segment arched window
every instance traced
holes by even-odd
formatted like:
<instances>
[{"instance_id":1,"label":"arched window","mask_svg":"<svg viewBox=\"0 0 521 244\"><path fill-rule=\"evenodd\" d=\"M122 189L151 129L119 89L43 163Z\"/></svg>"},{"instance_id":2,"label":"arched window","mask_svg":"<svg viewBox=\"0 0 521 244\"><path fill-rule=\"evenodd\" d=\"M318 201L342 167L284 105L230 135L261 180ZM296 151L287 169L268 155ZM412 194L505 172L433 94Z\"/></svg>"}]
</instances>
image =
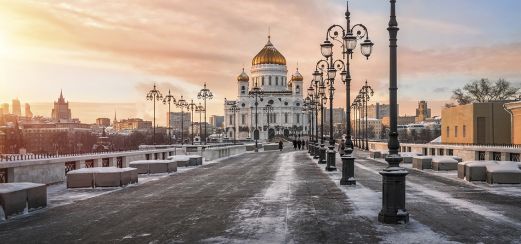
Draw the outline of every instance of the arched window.
<instances>
[{"instance_id":1,"label":"arched window","mask_svg":"<svg viewBox=\"0 0 521 244\"><path fill-rule=\"evenodd\" d=\"M296 87L296 93L299 94L300 92L300 87L298 84Z\"/></svg>"},{"instance_id":2,"label":"arched window","mask_svg":"<svg viewBox=\"0 0 521 244\"><path fill-rule=\"evenodd\" d=\"M288 123L288 113L285 113L284 115L284 119L285 123Z\"/></svg>"},{"instance_id":3,"label":"arched window","mask_svg":"<svg viewBox=\"0 0 521 244\"><path fill-rule=\"evenodd\" d=\"M265 83L264 80L264 76L262 76L262 85L263 87Z\"/></svg>"},{"instance_id":4,"label":"arched window","mask_svg":"<svg viewBox=\"0 0 521 244\"><path fill-rule=\"evenodd\" d=\"M271 78L273 77L269 76L268 80L269 78L269 84L271 87L272 83L272 79Z\"/></svg>"},{"instance_id":5,"label":"arched window","mask_svg":"<svg viewBox=\"0 0 521 244\"><path fill-rule=\"evenodd\" d=\"M241 94L245 94L245 86L241 86Z\"/></svg>"},{"instance_id":6,"label":"arched window","mask_svg":"<svg viewBox=\"0 0 521 244\"><path fill-rule=\"evenodd\" d=\"M450 133L450 129L448 125L446 128L446 135L447 133L446 137L449 137Z\"/></svg>"},{"instance_id":7,"label":"arched window","mask_svg":"<svg viewBox=\"0 0 521 244\"><path fill-rule=\"evenodd\" d=\"M279 77L278 76L275 77L276 84L278 87Z\"/></svg>"}]
</instances>

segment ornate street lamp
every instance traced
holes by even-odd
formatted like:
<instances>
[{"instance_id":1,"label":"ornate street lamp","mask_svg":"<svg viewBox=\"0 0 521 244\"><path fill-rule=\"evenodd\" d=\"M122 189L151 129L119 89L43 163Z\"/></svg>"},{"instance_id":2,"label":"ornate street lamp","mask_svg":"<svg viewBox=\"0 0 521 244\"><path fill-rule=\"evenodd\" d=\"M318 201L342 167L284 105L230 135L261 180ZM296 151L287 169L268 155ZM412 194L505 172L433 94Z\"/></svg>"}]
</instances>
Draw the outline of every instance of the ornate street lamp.
<instances>
[{"instance_id":1,"label":"ornate street lamp","mask_svg":"<svg viewBox=\"0 0 521 244\"><path fill-rule=\"evenodd\" d=\"M270 137L270 132L269 134L270 130L271 114L270 114L273 110L273 106L269 104L267 104L263 109L267 114L267 123L268 129L267 127L268 135L268 142L271 138Z\"/></svg>"},{"instance_id":2,"label":"ornate street lamp","mask_svg":"<svg viewBox=\"0 0 521 244\"><path fill-rule=\"evenodd\" d=\"M255 128L254 132L255 148L255 152L258 152L258 145L259 135L260 133L258 129L258 107L259 103L258 100L263 97L264 93L264 91L258 86L258 82L256 81L255 80L254 85L254 86L249 93L250 97L254 98L255 112Z\"/></svg>"},{"instance_id":3,"label":"ornate street lamp","mask_svg":"<svg viewBox=\"0 0 521 244\"><path fill-rule=\"evenodd\" d=\"M193 146L194 142L194 119L193 121L194 116L194 112L197 108L197 106L193 101L193 99L191 99L191 102L187 104L187 110L190 111L191 111L191 143Z\"/></svg>"},{"instance_id":4,"label":"ornate street lamp","mask_svg":"<svg viewBox=\"0 0 521 244\"><path fill-rule=\"evenodd\" d=\"M171 132L172 128L171 123L171 117L170 119L171 113L171 104L176 104L176 100L174 96L171 93L169 89L168 93L169 94L165 96L163 100L163 104L168 104L168 124L169 144L172 144L172 137Z\"/></svg>"},{"instance_id":5,"label":"ornate street lamp","mask_svg":"<svg viewBox=\"0 0 521 244\"><path fill-rule=\"evenodd\" d=\"M146 97L147 99L153 101L153 108L154 106L153 113L153 142L154 146L156 144L155 135L156 135L155 131L156 127L155 117L155 106L156 101L160 101L163 99L162 95L160 91L156 89L156 85L154 83L153 89L149 91Z\"/></svg>"},{"instance_id":6,"label":"ornate street lamp","mask_svg":"<svg viewBox=\"0 0 521 244\"><path fill-rule=\"evenodd\" d=\"M369 34L364 24L356 24L351 27L350 13L347 1L345 14L346 22L346 26L345 28L340 25L332 25L328 30L326 34L326 39L322 45L321 43L321 52L323 56L332 60L334 44L328 38L337 41L342 49L343 59L345 60L344 64L344 68L341 72L342 81L346 84L346 119L346 130L345 151L343 161L343 165L354 164L354 157L352 157L353 145L351 135L351 131L350 90L351 79L350 68L350 60L359 40L366 39L360 44L361 53L368 59L372 52L373 43L369 40Z\"/></svg>"},{"instance_id":7,"label":"ornate street lamp","mask_svg":"<svg viewBox=\"0 0 521 244\"><path fill-rule=\"evenodd\" d=\"M179 100L177 100L176 106L179 108L181 108L181 139L182 141L181 143L183 146L184 142L184 108L188 106L188 104L186 100L184 99L182 95L181 96Z\"/></svg>"},{"instance_id":8,"label":"ornate street lamp","mask_svg":"<svg viewBox=\"0 0 521 244\"><path fill-rule=\"evenodd\" d=\"M240 109L235 102L229 109L229 111L233 113L234 117L233 115L234 121L233 120L234 135L234 144L236 144L237 122L236 115L240 110Z\"/></svg>"},{"instance_id":9,"label":"ornate street lamp","mask_svg":"<svg viewBox=\"0 0 521 244\"><path fill-rule=\"evenodd\" d=\"M362 142L362 148L366 150L369 150L368 143L368 115L367 111L368 107L368 102L370 98L374 95L374 92L371 86L368 85L367 81L366 79L365 84L361 89L360 92L362 99L363 107L365 119L364 130L364 136L365 142Z\"/></svg>"},{"instance_id":10,"label":"ornate street lamp","mask_svg":"<svg viewBox=\"0 0 521 244\"><path fill-rule=\"evenodd\" d=\"M199 91L198 95L198 99L203 99L204 101L204 123L205 121L204 128L204 143L206 146L207 140L207 134L206 136L207 130L207 112L206 114L207 109L206 102L207 100L211 100L213 98L213 94L212 93L207 87L206 83L204 83L204 88Z\"/></svg>"},{"instance_id":11,"label":"ornate street lamp","mask_svg":"<svg viewBox=\"0 0 521 244\"><path fill-rule=\"evenodd\" d=\"M385 160L389 163L389 167L380 172L382 176L382 208L377 219L383 223L393 224L408 223L409 219L409 214L405 208L405 184L407 171L399 166L402 159L398 152L400 145L398 138L397 123L397 60L397 34L399 30L395 12L395 6L396 0L390 0L391 10L389 25L388 30L390 38L390 82L389 86L390 112L390 128L388 144L389 153Z\"/></svg>"},{"instance_id":12,"label":"ornate street lamp","mask_svg":"<svg viewBox=\"0 0 521 244\"><path fill-rule=\"evenodd\" d=\"M199 113L199 137L201 140L202 132L202 127L201 125L202 121L201 119L202 113L206 112L205 111L204 107L203 107L200 102L196 107L196 112ZM198 142L201 143L201 141Z\"/></svg>"}]
</instances>

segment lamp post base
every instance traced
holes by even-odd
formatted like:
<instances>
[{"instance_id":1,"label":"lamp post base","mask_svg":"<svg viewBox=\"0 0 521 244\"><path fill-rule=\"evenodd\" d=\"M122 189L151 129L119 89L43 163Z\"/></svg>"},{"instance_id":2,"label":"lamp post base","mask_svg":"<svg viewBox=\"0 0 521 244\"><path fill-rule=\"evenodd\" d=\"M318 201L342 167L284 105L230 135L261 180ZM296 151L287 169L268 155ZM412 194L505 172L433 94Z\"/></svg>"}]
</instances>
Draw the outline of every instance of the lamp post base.
<instances>
[{"instance_id":1,"label":"lamp post base","mask_svg":"<svg viewBox=\"0 0 521 244\"><path fill-rule=\"evenodd\" d=\"M399 167L398 163L403 159L398 155L390 155L385 159L389 163L389 167L378 173L382 174L382 208L378 217L379 222L387 224L405 224L409 222L409 214L405 208L405 187L406 175L409 173L403 168Z\"/></svg>"},{"instance_id":2,"label":"lamp post base","mask_svg":"<svg viewBox=\"0 0 521 244\"><path fill-rule=\"evenodd\" d=\"M341 156L342 164L342 177L340 181L340 185L356 185L356 181L354 178L354 163L355 157L354 157L350 155L346 155L342 157Z\"/></svg>"},{"instance_id":3,"label":"lamp post base","mask_svg":"<svg viewBox=\"0 0 521 244\"><path fill-rule=\"evenodd\" d=\"M336 153L334 149L334 146L329 146L327 152L327 162L326 171L335 171L337 170L336 165L336 161L335 163L336 157Z\"/></svg>"},{"instance_id":4,"label":"lamp post base","mask_svg":"<svg viewBox=\"0 0 521 244\"><path fill-rule=\"evenodd\" d=\"M321 144L319 150L319 159L318 163L321 164L326 164L326 150L327 150L324 145L325 144Z\"/></svg>"},{"instance_id":5,"label":"lamp post base","mask_svg":"<svg viewBox=\"0 0 521 244\"><path fill-rule=\"evenodd\" d=\"M313 153L314 157L312 158L316 159L319 159L320 155L320 151L319 150L320 148L318 143L315 143L314 147L314 151Z\"/></svg>"}]
</instances>

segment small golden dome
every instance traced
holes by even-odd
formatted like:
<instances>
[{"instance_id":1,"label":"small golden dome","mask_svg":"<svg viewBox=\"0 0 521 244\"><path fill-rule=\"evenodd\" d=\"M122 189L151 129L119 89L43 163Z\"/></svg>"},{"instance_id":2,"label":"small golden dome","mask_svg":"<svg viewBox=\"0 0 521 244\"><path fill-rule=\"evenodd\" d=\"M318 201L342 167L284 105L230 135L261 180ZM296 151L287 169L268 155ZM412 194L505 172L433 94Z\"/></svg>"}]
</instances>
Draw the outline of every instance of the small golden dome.
<instances>
[{"instance_id":1,"label":"small golden dome","mask_svg":"<svg viewBox=\"0 0 521 244\"><path fill-rule=\"evenodd\" d=\"M237 78L238 81L241 82L247 82L249 81L249 77L244 71L244 67L242 71L242 72Z\"/></svg>"},{"instance_id":2,"label":"small golden dome","mask_svg":"<svg viewBox=\"0 0 521 244\"><path fill-rule=\"evenodd\" d=\"M294 81L303 81L303 76L299 73L298 68L297 68L296 72L292 75L291 80Z\"/></svg>"},{"instance_id":3,"label":"small golden dome","mask_svg":"<svg viewBox=\"0 0 521 244\"><path fill-rule=\"evenodd\" d=\"M286 60L284 56L276 49L270 41L270 36L268 36L268 41L267 43L261 51L254 57L252 61L252 65L267 64L271 64L286 65Z\"/></svg>"}]
</instances>

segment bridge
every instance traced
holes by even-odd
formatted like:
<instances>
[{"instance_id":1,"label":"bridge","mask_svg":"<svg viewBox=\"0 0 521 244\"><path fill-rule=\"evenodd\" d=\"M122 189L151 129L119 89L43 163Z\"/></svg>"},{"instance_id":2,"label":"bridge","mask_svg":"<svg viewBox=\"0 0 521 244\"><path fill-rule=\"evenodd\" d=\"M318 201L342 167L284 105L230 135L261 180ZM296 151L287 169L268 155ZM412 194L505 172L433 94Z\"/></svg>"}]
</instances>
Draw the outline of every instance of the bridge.
<instances>
[{"instance_id":1,"label":"bridge","mask_svg":"<svg viewBox=\"0 0 521 244\"><path fill-rule=\"evenodd\" d=\"M407 209L411 216L411 222L406 225L383 225L376 220L381 206L381 177L378 172L387 166L383 161L370 159L367 152L355 150L355 166L356 186L340 186L341 171L328 172L304 151L295 151L287 145L283 151L248 152L208 162L203 165L161 177L148 179L137 185L113 190L95 189L99 193L92 197L53 205L50 197L51 205L47 208L10 219L0 224L0 243L64 243L87 242L132 243L171 243L175 242L200 243L357 243L394 242L437 243L458 242L509 243L521 240L521 188L517 186L492 186L485 183L468 183L457 179L452 173L416 170L408 168L407 187ZM95 190L77 190L79 194ZM337 157L337 166L341 167L342 161Z\"/></svg>"}]
</instances>

